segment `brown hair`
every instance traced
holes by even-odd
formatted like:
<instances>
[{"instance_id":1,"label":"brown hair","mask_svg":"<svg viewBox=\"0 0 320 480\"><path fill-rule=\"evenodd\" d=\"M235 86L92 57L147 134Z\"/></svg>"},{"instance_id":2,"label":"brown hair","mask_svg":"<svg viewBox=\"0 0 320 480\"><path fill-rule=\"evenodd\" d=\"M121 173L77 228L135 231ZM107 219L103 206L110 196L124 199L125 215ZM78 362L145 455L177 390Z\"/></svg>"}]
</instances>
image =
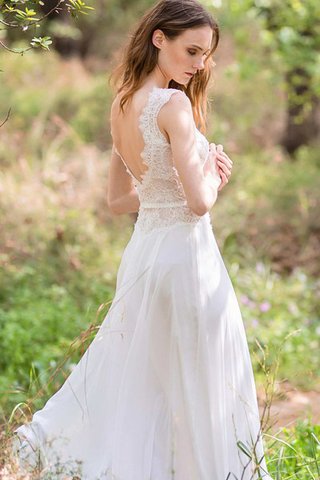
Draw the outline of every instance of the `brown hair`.
<instances>
[{"instance_id":1,"label":"brown hair","mask_svg":"<svg viewBox=\"0 0 320 480\"><path fill-rule=\"evenodd\" d=\"M209 25L213 31L213 36L211 50L205 61L205 67L194 75L186 87L171 80L168 88L176 88L185 92L190 99L196 124L204 132L206 128L207 98L207 90L213 64L212 55L218 46L219 38L219 27L213 18L197 0L161 0L146 12L137 27L124 51L123 60L111 75L115 80L116 85L120 82L117 92L125 91L121 98L120 105L122 112L126 102L130 100L134 92L138 90L143 81L153 70L157 63L159 49L152 42L152 34L157 29L161 29L167 38L174 39L186 29Z\"/></svg>"}]
</instances>

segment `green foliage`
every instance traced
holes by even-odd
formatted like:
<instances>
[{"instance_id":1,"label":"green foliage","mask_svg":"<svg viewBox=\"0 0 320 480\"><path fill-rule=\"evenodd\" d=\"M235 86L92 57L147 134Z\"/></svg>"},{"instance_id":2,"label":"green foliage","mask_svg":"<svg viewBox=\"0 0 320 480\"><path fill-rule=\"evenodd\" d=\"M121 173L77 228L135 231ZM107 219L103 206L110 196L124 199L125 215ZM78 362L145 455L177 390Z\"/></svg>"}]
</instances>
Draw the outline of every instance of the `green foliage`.
<instances>
[{"instance_id":1,"label":"green foliage","mask_svg":"<svg viewBox=\"0 0 320 480\"><path fill-rule=\"evenodd\" d=\"M292 118L295 123L301 123L307 118L320 96L320 53L320 3L316 0L301 1L297 0L244 0L240 1L228 0L221 7L217 13L223 33L227 30L231 30L235 40L235 50L238 61L237 65L242 77L249 77L253 80L258 70L262 68L267 71L272 70L282 77L280 81L286 90L288 105L299 107L295 113L291 112ZM260 47L252 49L253 44Z\"/></svg>"},{"instance_id":2,"label":"green foliage","mask_svg":"<svg viewBox=\"0 0 320 480\"><path fill-rule=\"evenodd\" d=\"M49 36L44 36L46 37L34 37L30 43L31 46L34 47L41 47L46 50L49 50L49 45L52 44L52 41Z\"/></svg>"},{"instance_id":3,"label":"green foliage","mask_svg":"<svg viewBox=\"0 0 320 480\"><path fill-rule=\"evenodd\" d=\"M256 2L256 8L259 16L263 18L265 28L262 32L262 37L267 48L272 49L283 65L287 75L288 99L290 104L302 107L300 113L295 115L295 123L301 123L309 112L314 102L314 97L320 97L320 3L316 0L301 1L297 0L288 0L281 2L275 0L268 2Z\"/></svg>"},{"instance_id":4,"label":"green foliage","mask_svg":"<svg viewBox=\"0 0 320 480\"><path fill-rule=\"evenodd\" d=\"M45 170L42 186L33 183L32 191L26 192L19 180L17 188L21 195L23 189L24 204L12 206L11 202L1 202L2 220L7 225L0 238L0 346L1 350L0 371L1 409L11 407L16 403L31 397L42 387L46 396L55 391L63 380L63 376L79 358L85 344L80 340L68 357L70 343L92 324L102 323L102 313L106 313L107 307L98 313L98 309L112 299L117 268L124 246L122 241L115 243L113 233L96 219L94 213L95 201L90 203L82 191L83 199L78 196L77 205L67 210L59 198L61 194L55 182L47 184ZM61 362L65 363L61 372L47 385L52 370ZM20 224L18 238L15 239L15 221ZM29 181L39 174L30 172ZM127 228L123 228L123 232L127 237ZM34 205L29 209L30 201Z\"/></svg>"},{"instance_id":5,"label":"green foliage","mask_svg":"<svg viewBox=\"0 0 320 480\"><path fill-rule=\"evenodd\" d=\"M0 0L0 23L4 32L10 30L17 29L23 33L28 31L29 28L34 27L34 31L39 28L41 23L48 17L51 12L59 13L65 7L67 12L74 18L78 18L79 14L88 15L88 10L94 10L94 7L87 5L83 0L69 0L69 3L64 3L64 0L57 0L56 5L48 12L44 14L40 8L45 5L43 1L37 0L7 0L9 1ZM52 43L51 37L47 35L42 36L35 36L29 41L30 47L28 48L13 49L1 42L0 46L11 52L22 54L32 48L41 48L49 51L49 47Z\"/></svg>"},{"instance_id":6,"label":"green foliage","mask_svg":"<svg viewBox=\"0 0 320 480\"><path fill-rule=\"evenodd\" d=\"M60 125L64 124L69 133L68 139L64 137L64 143L68 144L72 143L91 142L103 149L110 144L109 121L108 113L111 103L112 93L108 87L107 77L104 71L89 80L89 72L79 63L74 64L74 73L67 78L63 67L59 62L59 57L55 52L51 52L49 64L45 55L39 55L36 51L32 51L22 59L16 56L9 56L6 60L6 68L2 75L2 87L0 91L0 98L1 108L0 119L4 116L6 111L11 107L10 121L6 125L6 132L12 132L17 131L26 132L31 128L33 132L28 141L27 136L23 135L22 143L26 140L24 153L30 153L34 160L41 157L44 146L43 137L44 132L50 138L54 138L57 133L57 127L53 125L61 119ZM2 150L0 145L0 162L12 161L12 152L8 146ZM55 88L48 89L48 85L53 84L53 77L59 75L60 87L54 80ZM24 88L19 87L25 78L26 82ZM82 78L81 83L76 79Z\"/></svg>"},{"instance_id":7,"label":"green foliage","mask_svg":"<svg viewBox=\"0 0 320 480\"><path fill-rule=\"evenodd\" d=\"M267 456L269 473L275 480L288 480L292 478L296 478L300 480L318 480L320 472L320 425L312 425L308 418L306 420L298 422L294 428L282 428L278 435L266 435L266 440L269 447Z\"/></svg>"},{"instance_id":8,"label":"green foliage","mask_svg":"<svg viewBox=\"0 0 320 480\"><path fill-rule=\"evenodd\" d=\"M288 277L284 278L272 271L268 265L258 262L255 268L239 267L238 263L231 263L230 268L230 274L236 289L246 329L251 352L255 352L257 357L254 363L255 370L262 380L265 373L260 364L261 359L261 353L257 347L256 339L265 350L267 371L272 372L278 361L279 365L277 377L283 379L287 378L292 383L303 388L317 387L318 381L317 373L320 369L320 360L317 354L320 348L320 324L319 307L320 299L319 295L320 287L320 282L307 277L304 272L298 269Z\"/></svg>"},{"instance_id":9,"label":"green foliage","mask_svg":"<svg viewBox=\"0 0 320 480\"><path fill-rule=\"evenodd\" d=\"M295 67L304 67L309 71L311 75L318 73L317 71L319 56L314 57L314 53L319 52L320 42L320 9L319 2L315 0L302 1L298 0L290 0L282 1L275 0L264 2L254 2L254 7L260 17L264 19L264 24L267 29L264 33L266 43L274 41L279 53L285 61L287 67L291 69Z\"/></svg>"},{"instance_id":10,"label":"green foliage","mask_svg":"<svg viewBox=\"0 0 320 480\"><path fill-rule=\"evenodd\" d=\"M317 148L303 147L298 152L297 161L293 163L276 148L260 149L245 155L234 154L235 160L233 177L228 185L229 195L222 194L213 211L215 223L220 232L220 239L222 246L226 241L229 252L244 252L238 260L242 266L254 255L271 262L274 268L280 273L290 273L296 266L307 267L309 272L319 276L319 265L317 261L320 223L318 212L320 207L318 189L320 170ZM224 220L226 211L232 220L232 225Z\"/></svg>"},{"instance_id":11,"label":"green foliage","mask_svg":"<svg viewBox=\"0 0 320 480\"><path fill-rule=\"evenodd\" d=\"M46 259L28 262L19 266L11 265L11 269L4 269L0 272L1 284L5 286L1 291L0 326L0 336L1 354L0 369L2 373L0 380L3 401L8 401L8 406L25 399L25 389L28 396L36 393L40 386L44 386L46 395L52 393L62 379L61 375L56 378L53 383L46 386L51 369L65 356L71 341L85 329L88 324L95 321L97 309L103 303L110 301L113 288L105 280L93 278L82 270L64 280L62 272L71 267L67 261L53 256L51 262L46 255ZM64 372L80 357L80 347L68 360ZM34 372L30 379L30 371Z\"/></svg>"},{"instance_id":12,"label":"green foliage","mask_svg":"<svg viewBox=\"0 0 320 480\"><path fill-rule=\"evenodd\" d=\"M106 85L106 80L104 76L99 76L95 81L91 83L89 88L80 92L79 93L79 101L74 115L70 123L74 129L78 132L82 140L86 142L96 142L97 144L102 146L106 144L110 137L109 126L109 118L107 114L111 105L112 98L110 90L107 90Z\"/></svg>"},{"instance_id":13,"label":"green foliage","mask_svg":"<svg viewBox=\"0 0 320 480\"><path fill-rule=\"evenodd\" d=\"M317 0L302 1L298 0L247 0L237 1L229 0L224 2L220 13L222 25L226 25L228 28L237 27L235 34L237 39L247 45L257 32L268 51L272 52L280 58L285 69L291 69L297 67L303 67L313 76L319 74L320 18L320 6ZM251 25L251 29L246 31L242 27ZM259 30L257 20L261 21Z\"/></svg>"},{"instance_id":14,"label":"green foliage","mask_svg":"<svg viewBox=\"0 0 320 480\"><path fill-rule=\"evenodd\" d=\"M88 15L88 12L85 10L94 10L94 8L90 6L88 6L81 0L69 0L70 3L65 4L73 17L77 18L79 14L84 14Z\"/></svg>"}]
</instances>

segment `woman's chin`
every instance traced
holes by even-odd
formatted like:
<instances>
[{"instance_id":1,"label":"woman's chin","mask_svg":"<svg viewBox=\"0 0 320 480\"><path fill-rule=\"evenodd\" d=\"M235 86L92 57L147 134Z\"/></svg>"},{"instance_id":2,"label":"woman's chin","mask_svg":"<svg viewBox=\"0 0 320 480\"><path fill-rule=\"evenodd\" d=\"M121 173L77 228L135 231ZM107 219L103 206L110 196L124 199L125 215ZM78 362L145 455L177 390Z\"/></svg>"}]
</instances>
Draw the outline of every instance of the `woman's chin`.
<instances>
[{"instance_id":1,"label":"woman's chin","mask_svg":"<svg viewBox=\"0 0 320 480\"><path fill-rule=\"evenodd\" d=\"M188 84L190 80L190 77L189 79L185 77L181 78L182 77L178 78L172 78L172 82L173 81L177 84L183 86L189 85Z\"/></svg>"}]
</instances>

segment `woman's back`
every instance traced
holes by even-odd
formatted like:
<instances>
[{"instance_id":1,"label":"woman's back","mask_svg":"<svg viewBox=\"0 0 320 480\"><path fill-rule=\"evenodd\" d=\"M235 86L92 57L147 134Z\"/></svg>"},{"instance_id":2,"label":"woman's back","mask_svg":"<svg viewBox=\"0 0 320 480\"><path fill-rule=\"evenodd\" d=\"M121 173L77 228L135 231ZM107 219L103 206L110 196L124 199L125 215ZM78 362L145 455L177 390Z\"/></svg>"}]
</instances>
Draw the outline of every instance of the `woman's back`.
<instances>
[{"instance_id":1,"label":"woman's back","mask_svg":"<svg viewBox=\"0 0 320 480\"><path fill-rule=\"evenodd\" d=\"M209 154L209 143L196 127L194 122L190 100L184 92L173 88L163 88L155 86L146 92L141 89L123 115L119 110L120 97L115 98L111 114L111 130L114 142L115 151L126 167L139 193L139 199L142 207L169 204L173 207L177 205L188 205L190 214L193 218L204 214L197 211L197 206L201 197L201 188L204 176L203 169L204 164ZM214 172L213 180L217 188L221 181L218 173Z\"/></svg>"},{"instance_id":2,"label":"woman's back","mask_svg":"<svg viewBox=\"0 0 320 480\"><path fill-rule=\"evenodd\" d=\"M138 190L140 202L139 216L136 226L145 231L151 231L152 229L172 225L176 223L196 223L200 218L189 208L185 192L178 172L173 162L172 148L164 129L160 127L158 120L163 107L168 104L173 96L186 96L183 92L170 88L154 87L146 93L138 91L138 95L133 100L125 115L116 114L118 98L113 106L112 119L112 133L117 153L122 159ZM209 144L206 138L193 126L192 136L195 138L189 139L194 143L197 155L196 159L199 165L204 164L209 152ZM221 181L217 175L217 182ZM163 120L167 117L163 115Z\"/></svg>"},{"instance_id":3,"label":"woman's back","mask_svg":"<svg viewBox=\"0 0 320 480\"><path fill-rule=\"evenodd\" d=\"M144 142L142 133L139 127L139 118L146 104L146 99L149 93L147 89L139 89L132 97L130 104L126 105L125 112L120 111L120 103L122 96L118 94L113 103L111 109L111 130L114 143L116 149L124 160L126 164L136 178L140 181L147 168L143 163L141 156L144 146Z\"/></svg>"}]
</instances>

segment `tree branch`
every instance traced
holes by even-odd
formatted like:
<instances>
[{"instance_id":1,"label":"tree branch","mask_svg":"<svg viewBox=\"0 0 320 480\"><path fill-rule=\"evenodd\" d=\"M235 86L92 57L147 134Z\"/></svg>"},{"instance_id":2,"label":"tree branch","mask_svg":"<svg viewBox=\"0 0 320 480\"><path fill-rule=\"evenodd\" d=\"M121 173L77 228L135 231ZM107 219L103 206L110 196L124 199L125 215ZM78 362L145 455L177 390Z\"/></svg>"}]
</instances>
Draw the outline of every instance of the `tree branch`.
<instances>
[{"instance_id":1,"label":"tree branch","mask_svg":"<svg viewBox=\"0 0 320 480\"><path fill-rule=\"evenodd\" d=\"M29 22L28 25L29 26L33 25L42 21L47 17L53 12L58 9L59 9L60 4L64 2L64 0L58 0L58 1L55 7L54 7L48 12L37 20L32 21L34 22ZM12 28L16 28L21 27L21 24L11 23L0 19L0 23L8 27ZM62 10L61 7L60 10Z\"/></svg>"},{"instance_id":2,"label":"tree branch","mask_svg":"<svg viewBox=\"0 0 320 480\"><path fill-rule=\"evenodd\" d=\"M7 115L4 121L0 124L0 128L6 123L10 115L11 111L11 106L8 111Z\"/></svg>"},{"instance_id":3,"label":"tree branch","mask_svg":"<svg viewBox=\"0 0 320 480\"><path fill-rule=\"evenodd\" d=\"M8 51L13 52L11 53L21 54L25 53L27 51L32 49L32 47L29 47L23 50L19 51L15 50L10 48L6 45L0 40L0 45L5 49Z\"/></svg>"}]
</instances>

